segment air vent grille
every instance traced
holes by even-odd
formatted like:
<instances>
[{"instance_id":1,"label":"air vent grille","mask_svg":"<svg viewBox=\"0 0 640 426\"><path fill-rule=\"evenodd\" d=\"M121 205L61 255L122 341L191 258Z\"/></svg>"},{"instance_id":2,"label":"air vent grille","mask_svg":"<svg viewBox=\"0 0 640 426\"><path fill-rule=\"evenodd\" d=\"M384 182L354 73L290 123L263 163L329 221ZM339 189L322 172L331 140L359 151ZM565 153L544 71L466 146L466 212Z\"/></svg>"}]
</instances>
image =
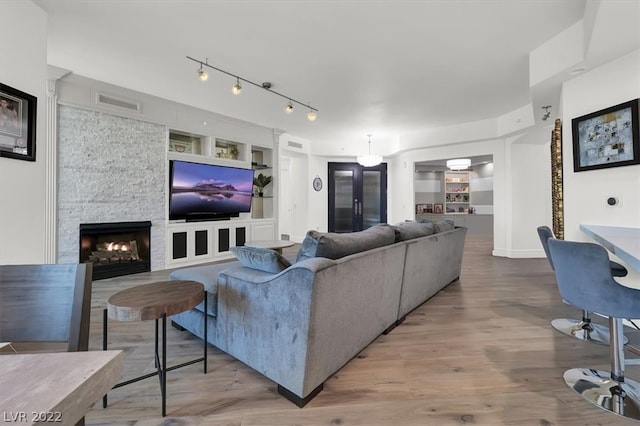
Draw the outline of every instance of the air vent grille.
<instances>
[{"instance_id":1,"label":"air vent grille","mask_svg":"<svg viewBox=\"0 0 640 426\"><path fill-rule=\"evenodd\" d=\"M301 149L303 148L303 145L301 143L290 141L288 141L288 146L291 147Z\"/></svg>"},{"instance_id":2,"label":"air vent grille","mask_svg":"<svg viewBox=\"0 0 640 426\"><path fill-rule=\"evenodd\" d=\"M140 103L120 98L115 97L110 95L106 95L101 93L97 93L97 104L108 105L108 106L122 108L127 110L132 111L140 112L141 108Z\"/></svg>"}]
</instances>

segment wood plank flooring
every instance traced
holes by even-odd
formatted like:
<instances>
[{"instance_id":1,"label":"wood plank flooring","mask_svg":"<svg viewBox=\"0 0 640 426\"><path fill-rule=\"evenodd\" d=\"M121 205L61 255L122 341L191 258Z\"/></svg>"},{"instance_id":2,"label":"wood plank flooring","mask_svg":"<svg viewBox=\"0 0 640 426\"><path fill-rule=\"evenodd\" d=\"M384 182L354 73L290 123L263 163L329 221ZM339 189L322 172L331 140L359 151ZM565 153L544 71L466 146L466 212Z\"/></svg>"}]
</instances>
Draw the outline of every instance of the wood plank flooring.
<instances>
[{"instance_id":1,"label":"wood plank flooring","mask_svg":"<svg viewBox=\"0 0 640 426\"><path fill-rule=\"evenodd\" d=\"M169 372L167 387L167 417L161 417L161 399L158 379L151 378L110 391L107 409L98 404L86 415L86 424L125 425L275 425L438 425L631 425L637 423L595 408L567 387L562 379L563 371L573 367L586 367L609 370L609 347L577 341L555 331L550 325L550 320L563 317L578 318L581 311L563 303L558 293L553 274L546 259L512 259L491 257L491 238L486 236L467 235L461 278L407 316L405 322L388 334L378 338L325 383L324 390L302 410L276 393L276 384L209 344L209 373L204 375L200 363ZM154 322L122 323L109 321L109 348L125 350L125 378L153 371ZM166 279L169 270L94 281L90 350L102 349L102 312L110 295L129 286ZM201 356L202 342L190 334L168 327L168 365L174 365ZM640 381L640 366L627 366L627 376ZM635 345L640 341L637 331L626 334Z\"/></svg>"}]
</instances>

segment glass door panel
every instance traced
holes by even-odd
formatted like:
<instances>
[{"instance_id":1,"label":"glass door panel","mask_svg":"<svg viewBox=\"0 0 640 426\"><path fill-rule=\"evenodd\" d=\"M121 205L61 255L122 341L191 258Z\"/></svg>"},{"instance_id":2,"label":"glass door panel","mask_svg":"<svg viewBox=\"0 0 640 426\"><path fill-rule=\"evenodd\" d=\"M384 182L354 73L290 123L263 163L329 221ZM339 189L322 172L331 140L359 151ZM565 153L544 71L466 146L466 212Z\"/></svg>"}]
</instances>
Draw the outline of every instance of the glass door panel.
<instances>
[{"instance_id":1,"label":"glass door panel","mask_svg":"<svg viewBox=\"0 0 640 426\"><path fill-rule=\"evenodd\" d=\"M382 222L381 186L381 172L377 170L371 171L365 169L363 173L362 219L363 223L362 229L366 229L374 225Z\"/></svg>"},{"instance_id":2,"label":"glass door panel","mask_svg":"<svg viewBox=\"0 0 640 426\"><path fill-rule=\"evenodd\" d=\"M333 215L334 219L334 228L333 232L351 232L354 226L354 218L355 214L354 209L354 172L350 170L336 170L333 175L335 191L335 199Z\"/></svg>"}]
</instances>

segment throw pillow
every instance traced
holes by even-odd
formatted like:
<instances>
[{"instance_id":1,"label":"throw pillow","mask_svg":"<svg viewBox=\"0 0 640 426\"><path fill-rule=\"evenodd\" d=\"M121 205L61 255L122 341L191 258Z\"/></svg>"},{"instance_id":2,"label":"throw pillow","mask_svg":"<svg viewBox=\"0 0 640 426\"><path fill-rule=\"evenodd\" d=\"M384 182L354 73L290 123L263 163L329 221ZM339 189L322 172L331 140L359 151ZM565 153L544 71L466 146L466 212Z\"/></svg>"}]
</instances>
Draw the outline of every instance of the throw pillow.
<instances>
[{"instance_id":1,"label":"throw pillow","mask_svg":"<svg viewBox=\"0 0 640 426\"><path fill-rule=\"evenodd\" d=\"M230 250L244 266L254 269L272 273L278 273L291 266L291 263L285 258L275 251L270 249L249 247L245 246L241 246L237 247L231 247Z\"/></svg>"},{"instance_id":2,"label":"throw pillow","mask_svg":"<svg viewBox=\"0 0 640 426\"><path fill-rule=\"evenodd\" d=\"M395 243L395 231L389 224L379 224L362 231L349 233L322 233L314 230L308 231L299 251L296 262L302 260L315 257L323 257L331 259L338 259L353 254L379 247Z\"/></svg>"},{"instance_id":3,"label":"throw pillow","mask_svg":"<svg viewBox=\"0 0 640 426\"><path fill-rule=\"evenodd\" d=\"M455 229L454 221L449 219L444 219L433 224L434 233L438 233L447 231Z\"/></svg>"},{"instance_id":4,"label":"throw pillow","mask_svg":"<svg viewBox=\"0 0 640 426\"><path fill-rule=\"evenodd\" d=\"M401 223L394 225L395 235L395 241L397 242L404 241L412 239L430 235L434 233L434 228L432 222L425 223L405 221Z\"/></svg>"}]
</instances>

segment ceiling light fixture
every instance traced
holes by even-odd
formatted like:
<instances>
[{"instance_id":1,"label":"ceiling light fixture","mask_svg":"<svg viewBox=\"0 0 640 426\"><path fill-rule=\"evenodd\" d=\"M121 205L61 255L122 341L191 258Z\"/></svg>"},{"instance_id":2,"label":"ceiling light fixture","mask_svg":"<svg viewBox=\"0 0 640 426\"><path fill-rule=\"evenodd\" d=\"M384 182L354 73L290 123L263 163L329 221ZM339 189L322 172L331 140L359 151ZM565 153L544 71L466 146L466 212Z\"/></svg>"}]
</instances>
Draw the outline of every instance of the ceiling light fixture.
<instances>
[{"instance_id":1,"label":"ceiling light fixture","mask_svg":"<svg viewBox=\"0 0 640 426\"><path fill-rule=\"evenodd\" d=\"M307 115L308 120L311 121L315 121L317 117L317 116L313 109L311 109L309 113Z\"/></svg>"},{"instance_id":2,"label":"ceiling light fixture","mask_svg":"<svg viewBox=\"0 0 640 426\"><path fill-rule=\"evenodd\" d=\"M197 72L199 77L201 81L205 81L208 79L208 75L206 71L204 71L202 62L201 64L200 62L200 67ZM207 58L207 60L205 62L209 60Z\"/></svg>"},{"instance_id":3,"label":"ceiling light fixture","mask_svg":"<svg viewBox=\"0 0 640 426\"><path fill-rule=\"evenodd\" d=\"M237 78L237 81L235 85L233 86L232 91L233 93L237 95L241 93L242 89L242 87L240 84L239 78Z\"/></svg>"},{"instance_id":4,"label":"ceiling light fixture","mask_svg":"<svg viewBox=\"0 0 640 426\"><path fill-rule=\"evenodd\" d=\"M289 102L285 108L285 112L290 113L292 112L294 107L293 106L290 100L289 101Z\"/></svg>"},{"instance_id":5,"label":"ceiling light fixture","mask_svg":"<svg viewBox=\"0 0 640 426\"><path fill-rule=\"evenodd\" d=\"M369 145L368 154L362 155L357 156L357 162L361 165L365 167L372 167L378 165L383 161L383 157L377 154L371 154L371 134L367 134L368 138L369 138L368 143Z\"/></svg>"},{"instance_id":6,"label":"ceiling light fixture","mask_svg":"<svg viewBox=\"0 0 640 426\"><path fill-rule=\"evenodd\" d=\"M447 167L452 170L464 170L468 168L471 164L471 160L467 158L462 158L460 159L455 159L447 160L446 163Z\"/></svg>"},{"instance_id":7,"label":"ceiling light fixture","mask_svg":"<svg viewBox=\"0 0 640 426\"><path fill-rule=\"evenodd\" d=\"M201 66L198 70L199 77L202 81L206 81L208 77L207 72L202 68L205 67L210 68L227 75L236 78L236 84L232 90L234 94L240 93L241 89L240 81L244 82L265 90L270 93L274 94L287 99L289 103L285 110L290 113L293 109L293 103L300 105L309 109L307 116L310 121L314 121L317 117L318 110L310 105L310 103L305 104L293 98L272 90L272 83L266 82L259 84L209 64L207 58L204 62L186 55L187 59L197 63Z\"/></svg>"}]
</instances>

